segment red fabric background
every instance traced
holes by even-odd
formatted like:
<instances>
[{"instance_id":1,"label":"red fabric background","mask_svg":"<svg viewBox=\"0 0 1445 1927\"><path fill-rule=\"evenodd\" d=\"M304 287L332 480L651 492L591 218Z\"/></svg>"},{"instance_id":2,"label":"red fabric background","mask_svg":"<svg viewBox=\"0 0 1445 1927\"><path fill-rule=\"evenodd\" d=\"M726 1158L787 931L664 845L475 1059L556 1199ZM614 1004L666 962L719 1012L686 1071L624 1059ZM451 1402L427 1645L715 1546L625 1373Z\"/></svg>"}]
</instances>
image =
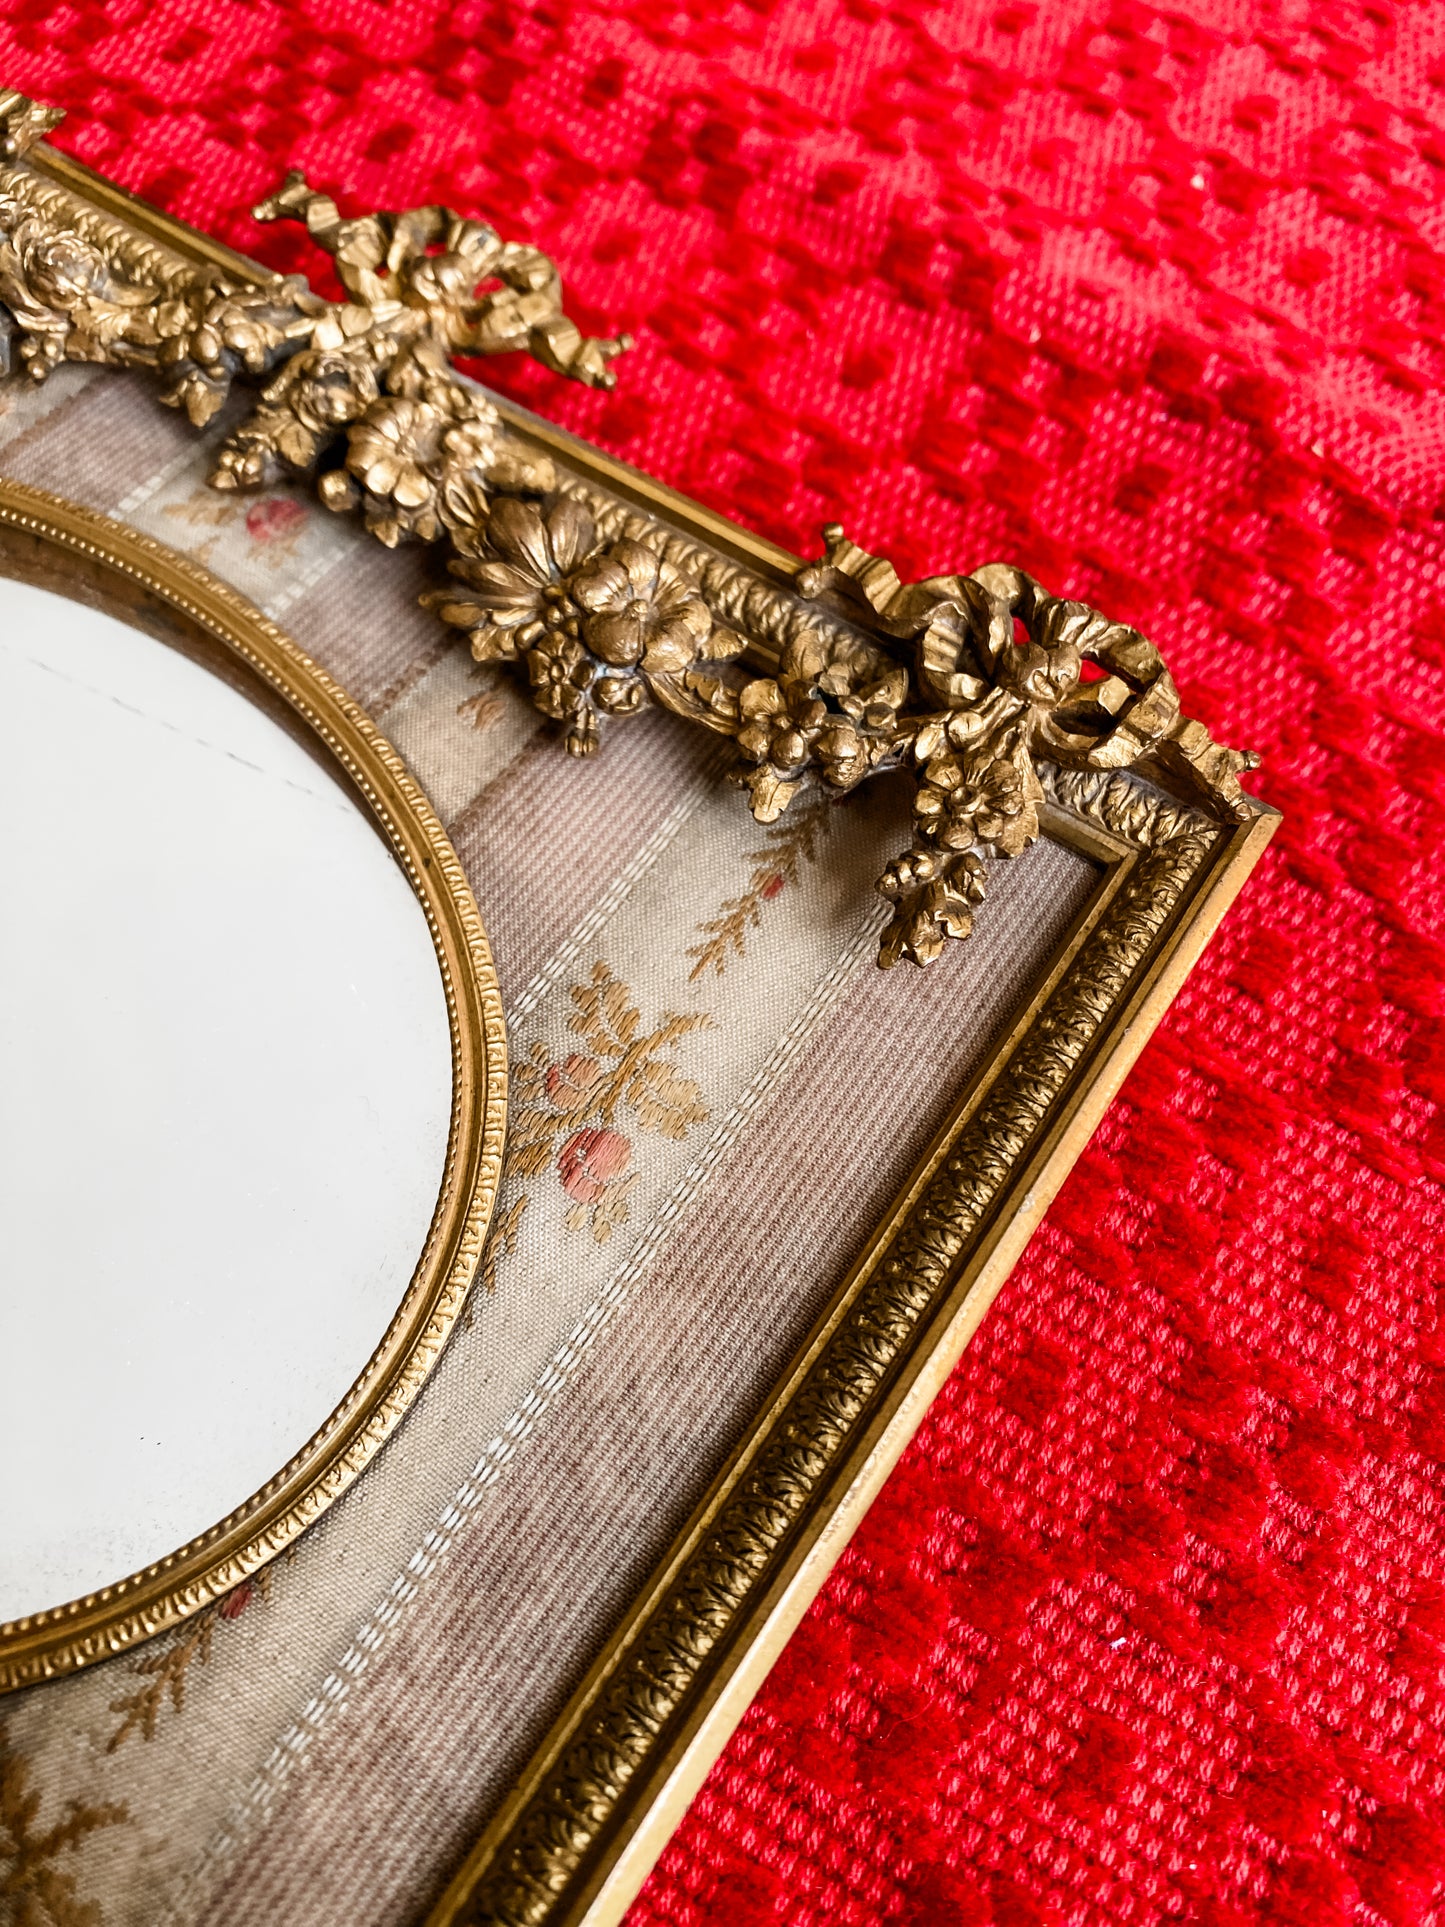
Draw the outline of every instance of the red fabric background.
<instances>
[{"instance_id":1,"label":"red fabric background","mask_svg":"<svg viewBox=\"0 0 1445 1927\"><path fill-rule=\"evenodd\" d=\"M247 205L295 162L358 208L445 198L557 253L581 318L638 333L615 397L595 397L515 363L488 377L683 488L806 551L827 518L916 574L1006 557L1148 629L1215 733L1264 753L1258 788L1288 816L1256 879L1144 1058L903 1464L696 1803L634 1911L633 1925L873 1923L1431 1923L1445 1919L1445 1325L1439 1324L1445 1064L1439 1037L1445 525L1445 135L1445 15L1438 6L1211 0L968 4L827 0L710 7L704 0L285 0L13 0L0 7L0 75L73 111L60 143L169 208L278 263L316 268L302 241L250 223Z\"/></svg>"}]
</instances>

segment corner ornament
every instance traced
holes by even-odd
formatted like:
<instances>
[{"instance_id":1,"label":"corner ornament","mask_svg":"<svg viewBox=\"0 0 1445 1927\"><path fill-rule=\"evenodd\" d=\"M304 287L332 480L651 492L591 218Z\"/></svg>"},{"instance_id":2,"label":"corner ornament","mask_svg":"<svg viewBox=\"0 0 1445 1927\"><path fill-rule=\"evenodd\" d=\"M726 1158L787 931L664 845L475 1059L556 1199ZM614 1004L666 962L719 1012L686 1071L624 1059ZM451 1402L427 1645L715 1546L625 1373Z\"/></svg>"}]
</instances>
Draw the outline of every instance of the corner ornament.
<instances>
[{"instance_id":1,"label":"corner ornament","mask_svg":"<svg viewBox=\"0 0 1445 1927\"><path fill-rule=\"evenodd\" d=\"M608 725L655 704L731 738L754 818L772 824L807 790L841 797L883 770L907 771L914 783L912 840L879 879L891 910L878 961L928 963L971 930L992 859L1017 857L1040 835L1041 764L1104 772L1135 768L1227 823L1252 813L1239 779L1258 758L1220 745L1182 713L1178 691L1157 649L1140 634L1002 564L911 583L830 525L823 558L796 570L787 638L771 674L757 674L744 655L757 642L725 622L718 563L683 555L663 523L635 515L619 537L611 503L507 426L483 390L454 372L453 358L519 351L586 385L608 389L630 337L588 338L564 312L560 276L549 257L437 205L351 219L295 172L254 211L259 220L296 220L332 259L346 299L325 301L299 276L247 278L151 249L123 224L82 233L40 192L24 158L60 116L15 92L0 90L0 372L42 380L63 360L148 369L161 380L161 399L204 427L241 381L261 386L253 409L221 442L209 481L220 490L255 490L293 477L310 481L329 510L358 513L381 542L435 544L452 579L423 598L482 661L520 665L537 708L562 726L569 753L594 754Z\"/></svg>"}]
</instances>

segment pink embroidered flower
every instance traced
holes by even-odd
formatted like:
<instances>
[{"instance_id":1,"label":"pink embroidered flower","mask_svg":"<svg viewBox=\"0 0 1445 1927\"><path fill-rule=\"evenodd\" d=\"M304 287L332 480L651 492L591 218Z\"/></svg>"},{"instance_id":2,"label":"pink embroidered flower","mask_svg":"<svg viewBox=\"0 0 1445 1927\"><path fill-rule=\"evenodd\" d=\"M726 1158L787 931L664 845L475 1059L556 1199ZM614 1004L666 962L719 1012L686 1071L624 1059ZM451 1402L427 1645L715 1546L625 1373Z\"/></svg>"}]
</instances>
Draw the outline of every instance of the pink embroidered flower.
<instances>
[{"instance_id":1,"label":"pink embroidered flower","mask_svg":"<svg viewBox=\"0 0 1445 1927\"><path fill-rule=\"evenodd\" d=\"M220 1608L221 1617L231 1621L240 1617L249 1604L255 1590L253 1583L249 1578L241 1582L223 1601Z\"/></svg>"},{"instance_id":2,"label":"pink embroidered flower","mask_svg":"<svg viewBox=\"0 0 1445 1927\"><path fill-rule=\"evenodd\" d=\"M559 1176L566 1192L581 1204L591 1205L601 1198L609 1185L626 1171L631 1155L630 1142L621 1134L609 1128L590 1128L575 1133L564 1143L558 1157Z\"/></svg>"},{"instance_id":3,"label":"pink embroidered flower","mask_svg":"<svg viewBox=\"0 0 1445 1927\"><path fill-rule=\"evenodd\" d=\"M251 504L246 513L245 522L248 535L257 543L266 544L295 534L306 520L308 512L303 504L283 496L267 496Z\"/></svg>"}]
</instances>

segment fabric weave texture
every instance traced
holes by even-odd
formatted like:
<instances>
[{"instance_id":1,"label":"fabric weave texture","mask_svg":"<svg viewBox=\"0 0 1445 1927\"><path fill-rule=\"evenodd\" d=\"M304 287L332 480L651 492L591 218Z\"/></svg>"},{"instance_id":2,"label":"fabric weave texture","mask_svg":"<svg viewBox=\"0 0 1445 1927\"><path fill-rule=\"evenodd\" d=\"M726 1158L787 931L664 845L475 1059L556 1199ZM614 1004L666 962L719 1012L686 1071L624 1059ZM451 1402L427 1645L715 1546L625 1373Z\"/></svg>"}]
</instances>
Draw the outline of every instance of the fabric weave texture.
<instances>
[{"instance_id":1,"label":"fabric weave texture","mask_svg":"<svg viewBox=\"0 0 1445 1927\"><path fill-rule=\"evenodd\" d=\"M1160 1029L903 1462L739 1730L635 1906L630 1927L842 1923L1426 1927L1445 1918L1445 1325L1441 1321L1445 1068L1439 1029L1445 665L1445 13L1394 3L826 0L708 6L704 0L284 0L10 0L0 7L0 78L71 110L57 142L153 201L279 266L318 272L304 239L255 225L246 209L295 164L357 211L440 199L554 252L583 325L637 335L613 396L588 395L526 365L489 363L485 378L658 476L806 554L829 519L915 576L1004 558L1142 628L1165 650L1191 714L1264 758L1254 786L1287 816L1251 885Z\"/></svg>"}]
</instances>

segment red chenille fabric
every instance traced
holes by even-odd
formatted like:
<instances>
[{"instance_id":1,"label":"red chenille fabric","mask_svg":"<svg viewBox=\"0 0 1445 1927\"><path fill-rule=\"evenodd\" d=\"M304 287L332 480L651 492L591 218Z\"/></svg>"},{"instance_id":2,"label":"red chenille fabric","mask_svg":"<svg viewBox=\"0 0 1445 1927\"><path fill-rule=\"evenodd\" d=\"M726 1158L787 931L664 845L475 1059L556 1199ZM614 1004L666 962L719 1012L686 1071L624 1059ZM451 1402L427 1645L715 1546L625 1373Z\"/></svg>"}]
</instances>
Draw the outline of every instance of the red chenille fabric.
<instances>
[{"instance_id":1,"label":"red chenille fabric","mask_svg":"<svg viewBox=\"0 0 1445 1927\"><path fill-rule=\"evenodd\" d=\"M12 0L0 7L0 77L72 111L58 142L153 200L279 266L316 268L303 238L253 224L246 209L293 164L358 209L444 199L556 254L583 324L638 336L609 398L516 363L488 364L488 379L667 480L805 553L829 519L915 576L1004 558L1142 628L1164 648L1193 715L1264 757L1256 785L1286 822L635 1905L631 1927L1165 1923L1427 1927L1445 1915L1445 1326L1440 1323L1445 1062L1440 1026L1445 657L1445 11L1387 0L1052 0L779 0L460 0Z\"/></svg>"}]
</instances>

